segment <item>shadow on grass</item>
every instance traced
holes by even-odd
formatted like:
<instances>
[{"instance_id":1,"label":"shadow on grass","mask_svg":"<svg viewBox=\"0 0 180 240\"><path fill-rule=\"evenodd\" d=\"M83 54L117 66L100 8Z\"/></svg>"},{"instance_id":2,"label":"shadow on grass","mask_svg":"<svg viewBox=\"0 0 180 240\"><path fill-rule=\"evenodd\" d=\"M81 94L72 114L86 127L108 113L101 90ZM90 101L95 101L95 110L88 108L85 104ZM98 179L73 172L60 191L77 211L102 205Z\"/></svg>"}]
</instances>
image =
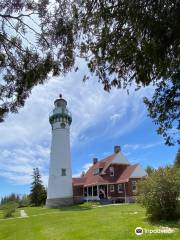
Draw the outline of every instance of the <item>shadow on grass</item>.
<instances>
[{"instance_id":1,"label":"shadow on grass","mask_svg":"<svg viewBox=\"0 0 180 240\"><path fill-rule=\"evenodd\" d=\"M93 208L91 206L87 206L73 205L74 206L63 207L58 210L63 211L85 211L90 210Z\"/></svg>"},{"instance_id":2,"label":"shadow on grass","mask_svg":"<svg viewBox=\"0 0 180 240\"><path fill-rule=\"evenodd\" d=\"M165 227L176 228L180 228L180 224L177 219L175 222L175 220L173 221L169 221L161 220L157 221L153 220L150 220L149 223L151 223L153 225L159 225Z\"/></svg>"},{"instance_id":3,"label":"shadow on grass","mask_svg":"<svg viewBox=\"0 0 180 240\"><path fill-rule=\"evenodd\" d=\"M173 228L180 228L180 220L168 220L170 221L164 220L154 220L148 217L144 217L143 221L145 221L154 226L159 226Z\"/></svg>"},{"instance_id":4,"label":"shadow on grass","mask_svg":"<svg viewBox=\"0 0 180 240\"><path fill-rule=\"evenodd\" d=\"M57 208L57 210L62 211L85 211L92 210L94 205L98 205L96 204L88 203L85 203L81 204L77 204L70 206L66 206L59 208Z\"/></svg>"}]
</instances>

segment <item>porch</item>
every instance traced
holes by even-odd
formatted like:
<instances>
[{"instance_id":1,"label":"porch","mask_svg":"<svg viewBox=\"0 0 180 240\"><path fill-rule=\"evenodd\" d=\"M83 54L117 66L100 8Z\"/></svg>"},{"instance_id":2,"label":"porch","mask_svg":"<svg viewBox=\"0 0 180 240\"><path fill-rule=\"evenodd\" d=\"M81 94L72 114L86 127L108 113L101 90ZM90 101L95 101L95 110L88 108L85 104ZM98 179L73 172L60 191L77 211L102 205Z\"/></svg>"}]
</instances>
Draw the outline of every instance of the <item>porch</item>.
<instances>
[{"instance_id":1,"label":"porch","mask_svg":"<svg viewBox=\"0 0 180 240\"><path fill-rule=\"evenodd\" d=\"M127 184L123 183L123 187L122 191L118 191L118 184L104 184L96 185L84 186L83 189L83 199L86 201L96 201L108 199L113 201L111 202L117 202L115 201L124 202L128 202L129 196L127 196L126 191L126 185ZM113 187L113 192L112 189L112 185Z\"/></svg>"}]
</instances>

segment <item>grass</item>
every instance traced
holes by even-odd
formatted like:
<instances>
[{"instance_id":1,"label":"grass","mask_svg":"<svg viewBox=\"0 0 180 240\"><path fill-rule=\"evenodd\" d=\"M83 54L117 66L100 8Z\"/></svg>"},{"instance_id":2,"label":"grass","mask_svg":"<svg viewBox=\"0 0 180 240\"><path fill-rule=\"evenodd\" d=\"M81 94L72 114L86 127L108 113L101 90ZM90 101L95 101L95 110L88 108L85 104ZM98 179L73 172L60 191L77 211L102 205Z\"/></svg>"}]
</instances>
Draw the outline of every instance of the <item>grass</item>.
<instances>
[{"instance_id":1,"label":"grass","mask_svg":"<svg viewBox=\"0 0 180 240\"><path fill-rule=\"evenodd\" d=\"M3 217L3 212L4 211L0 210L0 219L4 218Z\"/></svg>"},{"instance_id":2,"label":"grass","mask_svg":"<svg viewBox=\"0 0 180 240\"><path fill-rule=\"evenodd\" d=\"M180 231L178 223L166 223L162 222L157 224L148 222L148 221L145 215L145 210L137 204L125 204L119 205L98 207L94 208L91 203L84 203L86 204L58 209L49 209L36 207L23 208L29 216L28 218L19 218L8 220L0 220L0 239L7 240L60 240L91 240L96 239L101 240L136 239L155 239L153 240L170 239L180 239ZM140 236L135 236L134 230L136 227L140 227L148 229L157 229L162 226L167 226L176 228L175 233L157 234L144 234Z\"/></svg>"}]
</instances>

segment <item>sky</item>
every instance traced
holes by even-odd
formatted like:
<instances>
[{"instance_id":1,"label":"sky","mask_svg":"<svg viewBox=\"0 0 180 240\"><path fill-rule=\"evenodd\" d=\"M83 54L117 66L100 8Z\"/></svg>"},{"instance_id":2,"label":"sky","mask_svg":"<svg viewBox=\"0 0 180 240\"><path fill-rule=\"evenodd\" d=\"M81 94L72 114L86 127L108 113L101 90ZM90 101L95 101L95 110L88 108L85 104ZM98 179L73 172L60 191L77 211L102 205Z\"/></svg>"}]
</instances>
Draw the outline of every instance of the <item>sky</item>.
<instances>
[{"instance_id":1,"label":"sky","mask_svg":"<svg viewBox=\"0 0 180 240\"><path fill-rule=\"evenodd\" d=\"M97 78L92 76L90 80L82 82L83 77L88 71L83 61L79 61L79 71L70 73L65 76L57 77L51 77L45 83L34 88L24 107L20 110L18 114L10 114L0 126L0 198L13 192L20 194L29 193L32 179L32 172L34 167L38 167L42 176L44 185L47 187L50 156L51 134L51 128L48 118L54 106L54 101L61 93L68 103L68 107L72 114L73 121L71 127L71 159L73 176L79 176L83 170L87 170L92 163L93 156L100 160L113 153L114 145L120 145L123 153L131 163L139 163L145 167L149 165L156 168L173 163L177 150L177 146L169 147L164 145L162 137L156 134L156 127L152 121L147 115L147 111L143 101L144 96L150 97L153 93L153 86L143 88L138 91L134 91L134 87L132 86L128 95L126 90L112 89L110 93L104 91L103 86L99 83Z\"/></svg>"}]
</instances>

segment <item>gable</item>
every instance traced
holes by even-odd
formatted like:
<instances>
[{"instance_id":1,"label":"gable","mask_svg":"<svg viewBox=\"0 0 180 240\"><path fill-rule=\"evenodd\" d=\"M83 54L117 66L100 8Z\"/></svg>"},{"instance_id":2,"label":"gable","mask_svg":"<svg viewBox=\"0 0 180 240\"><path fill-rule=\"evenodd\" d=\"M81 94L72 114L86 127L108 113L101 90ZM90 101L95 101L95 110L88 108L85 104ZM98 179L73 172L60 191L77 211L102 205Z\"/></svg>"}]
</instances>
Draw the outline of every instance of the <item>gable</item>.
<instances>
[{"instance_id":1,"label":"gable","mask_svg":"<svg viewBox=\"0 0 180 240\"><path fill-rule=\"evenodd\" d=\"M121 151L117 153L111 163L114 164L112 163L121 164L130 164L126 157L123 155Z\"/></svg>"},{"instance_id":2,"label":"gable","mask_svg":"<svg viewBox=\"0 0 180 240\"><path fill-rule=\"evenodd\" d=\"M147 173L146 172L141 165L138 164L137 166L132 173L130 177L131 178L139 178L147 176Z\"/></svg>"}]
</instances>

